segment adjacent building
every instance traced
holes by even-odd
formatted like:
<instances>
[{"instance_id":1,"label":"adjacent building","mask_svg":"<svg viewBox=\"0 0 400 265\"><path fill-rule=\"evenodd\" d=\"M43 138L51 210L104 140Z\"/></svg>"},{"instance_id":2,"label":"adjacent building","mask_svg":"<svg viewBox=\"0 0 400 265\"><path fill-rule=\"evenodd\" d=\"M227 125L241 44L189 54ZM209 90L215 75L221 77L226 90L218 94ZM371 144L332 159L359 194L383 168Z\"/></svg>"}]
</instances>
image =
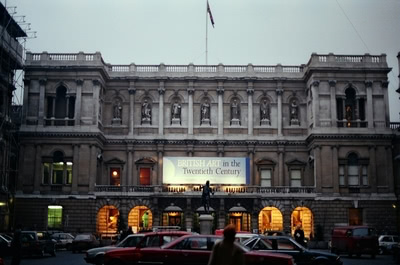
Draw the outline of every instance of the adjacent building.
<instances>
[{"instance_id":1,"label":"adjacent building","mask_svg":"<svg viewBox=\"0 0 400 265\"><path fill-rule=\"evenodd\" d=\"M179 226L183 229L199 231L199 215L203 214L202 187L208 179L213 191L210 200L210 212L214 219L214 229L222 228L228 223L234 223L238 230L255 232L276 231L293 232L297 225L302 225L307 237L328 238L333 225L369 224L381 231L396 231L397 196L400 185L393 172L399 172L394 163L394 130L390 128L388 97L388 67L385 55L356 55L312 54L307 64L290 66L276 65L114 65L104 62L100 53L53 54L44 53L27 53L22 124L20 131L19 175L15 205L16 221L27 227L46 229L60 229L73 232L86 231L108 236L127 226L136 231L162 226Z\"/></svg>"}]
</instances>

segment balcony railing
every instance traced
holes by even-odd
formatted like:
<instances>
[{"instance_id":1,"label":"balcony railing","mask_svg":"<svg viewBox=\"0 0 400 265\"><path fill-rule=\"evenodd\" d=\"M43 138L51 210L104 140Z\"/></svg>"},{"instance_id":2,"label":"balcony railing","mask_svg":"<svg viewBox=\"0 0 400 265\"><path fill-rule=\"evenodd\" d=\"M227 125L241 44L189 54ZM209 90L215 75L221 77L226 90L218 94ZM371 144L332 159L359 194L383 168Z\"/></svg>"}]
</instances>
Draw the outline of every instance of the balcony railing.
<instances>
[{"instance_id":1,"label":"balcony railing","mask_svg":"<svg viewBox=\"0 0 400 265\"><path fill-rule=\"evenodd\" d=\"M95 192L124 193L122 192L129 193L133 192L138 193L158 193L162 192L166 193L185 194L190 194L197 193L201 196L201 185L167 185L145 186L123 186L101 185L95 185ZM216 193L223 194L292 194L310 194L315 193L315 187L313 186L294 187L282 186L269 187L253 186L229 186L221 185L219 186L211 186L212 191Z\"/></svg>"},{"instance_id":2,"label":"balcony railing","mask_svg":"<svg viewBox=\"0 0 400 265\"><path fill-rule=\"evenodd\" d=\"M394 130L400 131L400 122L390 122L390 127L393 131Z\"/></svg>"}]
</instances>

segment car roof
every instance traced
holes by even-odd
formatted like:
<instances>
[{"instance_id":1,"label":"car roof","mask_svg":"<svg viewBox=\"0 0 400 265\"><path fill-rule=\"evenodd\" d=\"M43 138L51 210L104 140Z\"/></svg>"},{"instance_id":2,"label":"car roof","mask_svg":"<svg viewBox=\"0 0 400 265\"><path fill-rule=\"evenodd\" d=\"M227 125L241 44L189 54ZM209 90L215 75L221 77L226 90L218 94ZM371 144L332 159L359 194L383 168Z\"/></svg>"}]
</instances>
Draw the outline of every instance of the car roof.
<instances>
[{"instance_id":1,"label":"car roof","mask_svg":"<svg viewBox=\"0 0 400 265\"><path fill-rule=\"evenodd\" d=\"M161 231L157 232L147 232L141 233L147 236L150 235L189 235L193 234L193 233L185 231Z\"/></svg>"}]
</instances>

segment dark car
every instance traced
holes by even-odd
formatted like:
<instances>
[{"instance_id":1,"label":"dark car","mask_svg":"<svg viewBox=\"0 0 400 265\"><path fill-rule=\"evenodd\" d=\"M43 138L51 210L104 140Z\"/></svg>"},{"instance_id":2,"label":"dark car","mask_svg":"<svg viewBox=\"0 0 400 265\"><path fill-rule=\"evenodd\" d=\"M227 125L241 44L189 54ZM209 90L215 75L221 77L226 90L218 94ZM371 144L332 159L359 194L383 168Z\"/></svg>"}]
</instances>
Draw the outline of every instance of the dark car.
<instances>
[{"instance_id":1,"label":"dark car","mask_svg":"<svg viewBox=\"0 0 400 265\"><path fill-rule=\"evenodd\" d=\"M5 237L2 235L0 235L0 257L5 257L3 256L11 255L11 244L12 238L11 240L6 237Z\"/></svg>"},{"instance_id":2,"label":"dark car","mask_svg":"<svg viewBox=\"0 0 400 265\"><path fill-rule=\"evenodd\" d=\"M37 255L43 257L47 253L52 256L56 256L56 246L55 248L56 241L51 238L49 233L45 231L22 231L21 234L22 256L28 256Z\"/></svg>"},{"instance_id":3,"label":"dark car","mask_svg":"<svg viewBox=\"0 0 400 265\"><path fill-rule=\"evenodd\" d=\"M103 264L104 255L107 251L119 248L134 247L138 244L145 235L146 234L140 233L138 234L133 234L129 235L124 239L117 244L113 245L95 248L89 249L86 253L85 259L87 263L91 263L94 264L99 265Z\"/></svg>"},{"instance_id":4,"label":"dark car","mask_svg":"<svg viewBox=\"0 0 400 265\"><path fill-rule=\"evenodd\" d=\"M76 235L76 236L72 242L71 249L73 253L78 252L84 251L93 248L98 247L100 246L100 242L93 234L83 233L85 234L80 234Z\"/></svg>"},{"instance_id":5,"label":"dark car","mask_svg":"<svg viewBox=\"0 0 400 265\"><path fill-rule=\"evenodd\" d=\"M222 236L212 235L198 235L193 234L183 236L167 244L160 247L148 247L144 248L136 247L134 252L129 249L113 250L106 253L104 261L106 265L123 264L157 264L180 265L207 265L213 246L217 240L222 240ZM245 260L246 264L259 265L263 264L286 265L291 265L295 264L293 259L290 255L271 253L265 253L251 250L246 247L235 242L244 252Z\"/></svg>"},{"instance_id":6,"label":"dark car","mask_svg":"<svg viewBox=\"0 0 400 265\"><path fill-rule=\"evenodd\" d=\"M294 259L297 265L318 265L322 264L327 265L341 265L342 263L339 256L334 254L306 249L298 243L292 238L287 236L270 236L258 235L242 243L244 245L255 251L271 253L278 253L291 255Z\"/></svg>"}]
</instances>

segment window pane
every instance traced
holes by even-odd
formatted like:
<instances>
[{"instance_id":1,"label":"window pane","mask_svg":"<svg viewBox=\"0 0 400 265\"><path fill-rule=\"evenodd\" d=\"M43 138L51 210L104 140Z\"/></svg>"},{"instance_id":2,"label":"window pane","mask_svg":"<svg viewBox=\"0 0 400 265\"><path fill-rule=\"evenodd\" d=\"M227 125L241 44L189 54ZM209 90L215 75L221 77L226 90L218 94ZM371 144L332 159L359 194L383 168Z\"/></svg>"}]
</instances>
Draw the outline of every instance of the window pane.
<instances>
[{"instance_id":1,"label":"window pane","mask_svg":"<svg viewBox=\"0 0 400 265\"><path fill-rule=\"evenodd\" d=\"M62 227L62 206L55 205L52 205L48 206L48 228L53 229L61 229Z\"/></svg>"},{"instance_id":2,"label":"window pane","mask_svg":"<svg viewBox=\"0 0 400 265\"><path fill-rule=\"evenodd\" d=\"M261 179L261 186L264 187L271 187L271 180L265 179Z\"/></svg>"},{"instance_id":3,"label":"window pane","mask_svg":"<svg viewBox=\"0 0 400 265\"><path fill-rule=\"evenodd\" d=\"M291 182L291 186L294 187L301 187L301 180L293 180L292 178Z\"/></svg>"},{"instance_id":4,"label":"window pane","mask_svg":"<svg viewBox=\"0 0 400 265\"><path fill-rule=\"evenodd\" d=\"M150 168L141 168L140 171L140 185L150 185Z\"/></svg>"},{"instance_id":5,"label":"window pane","mask_svg":"<svg viewBox=\"0 0 400 265\"><path fill-rule=\"evenodd\" d=\"M291 178L294 179L301 179L301 171L299 170L291 170Z\"/></svg>"},{"instance_id":6,"label":"window pane","mask_svg":"<svg viewBox=\"0 0 400 265\"><path fill-rule=\"evenodd\" d=\"M52 183L53 184L63 184L63 175L64 163L62 162L57 162L59 163L54 163L52 164L53 168Z\"/></svg>"},{"instance_id":7,"label":"window pane","mask_svg":"<svg viewBox=\"0 0 400 265\"><path fill-rule=\"evenodd\" d=\"M70 162L65 163L67 164L67 171L66 184L72 184L72 168L73 164L74 163Z\"/></svg>"},{"instance_id":8,"label":"window pane","mask_svg":"<svg viewBox=\"0 0 400 265\"><path fill-rule=\"evenodd\" d=\"M367 166L363 166L362 169L362 184L365 185L369 185L368 176Z\"/></svg>"},{"instance_id":9,"label":"window pane","mask_svg":"<svg viewBox=\"0 0 400 265\"><path fill-rule=\"evenodd\" d=\"M271 185L271 170L269 169L265 169L261 170L261 186L266 187L270 187Z\"/></svg>"},{"instance_id":10,"label":"window pane","mask_svg":"<svg viewBox=\"0 0 400 265\"><path fill-rule=\"evenodd\" d=\"M348 184L351 185L359 185L359 174L358 170L359 170L358 166L349 165L348 168Z\"/></svg>"},{"instance_id":11,"label":"window pane","mask_svg":"<svg viewBox=\"0 0 400 265\"><path fill-rule=\"evenodd\" d=\"M50 174L51 166L50 168L50 163L44 163L43 166L43 174L42 183L45 184L49 184Z\"/></svg>"},{"instance_id":12,"label":"window pane","mask_svg":"<svg viewBox=\"0 0 400 265\"><path fill-rule=\"evenodd\" d=\"M120 186L120 179L121 181L120 174L120 168L110 168L110 185L119 186Z\"/></svg>"},{"instance_id":13,"label":"window pane","mask_svg":"<svg viewBox=\"0 0 400 265\"><path fill-rule=\"evenodd\" d=\"M345 177L344 173L345 171L344 166L339 166L339 185L343 186L344 184L345 186Z\"/></svg>"},{"instance_id":14,"label":"window pane","mask_svg":"<svg viewBox=\"0 0 400 265\"><path fill-rule=\"evenodd\" d=\"M295 187L301 187L301 171L299 170L290 170L290 186Z\"/></svg>"}]
</instances>

